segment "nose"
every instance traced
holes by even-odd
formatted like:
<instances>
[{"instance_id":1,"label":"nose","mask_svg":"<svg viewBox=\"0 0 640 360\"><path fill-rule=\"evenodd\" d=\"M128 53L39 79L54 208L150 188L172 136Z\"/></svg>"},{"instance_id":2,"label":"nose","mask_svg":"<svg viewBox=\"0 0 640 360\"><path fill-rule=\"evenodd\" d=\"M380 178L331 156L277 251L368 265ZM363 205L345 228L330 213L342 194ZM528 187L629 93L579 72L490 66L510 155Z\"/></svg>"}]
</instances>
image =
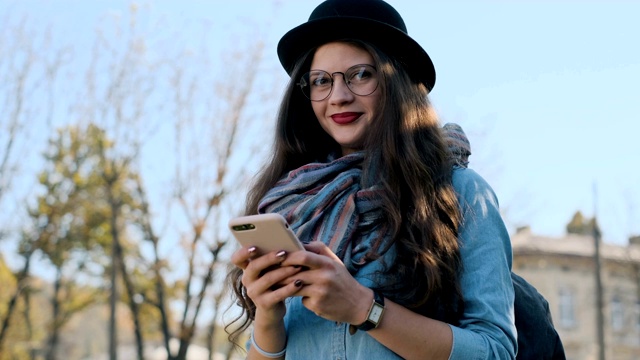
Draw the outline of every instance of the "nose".
<instances>
[{"instance_id":1,"label":"nose","mask_svg":"<svg viewBox=\"0 0 640 360\"><path fill-rule=\"evenodd\" d=\"M344 74L340 73L333 73L333 79L332 90L328 100L332 104L340 104L347 103L353 101L355 96L348 87L344 77ZM337 75L343 75L341 76L335 76Z\"/></svg>"}]
</instances>

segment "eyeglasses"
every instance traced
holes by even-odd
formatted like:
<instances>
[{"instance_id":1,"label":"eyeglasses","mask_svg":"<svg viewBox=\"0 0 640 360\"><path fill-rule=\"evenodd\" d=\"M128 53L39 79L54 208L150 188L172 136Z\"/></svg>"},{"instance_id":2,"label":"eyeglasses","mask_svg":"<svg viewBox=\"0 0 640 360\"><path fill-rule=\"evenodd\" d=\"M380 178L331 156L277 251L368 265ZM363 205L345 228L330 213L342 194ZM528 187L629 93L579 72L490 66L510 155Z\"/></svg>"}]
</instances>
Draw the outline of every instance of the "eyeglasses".
<instances>
[{"instance_id":1,"label":"eyeglasses","mask_svg":"<svg viewBox=\"0 0 640 360\"><path fill-rule=\"evenodd\" d=\"M300 88L305 96L312 101L321 101L327 99L330 95L332 91L334 82L334 75L341 74L348 88L354 95L365 96L372 94L377 89L378 81L377 70L372 65L364 64L360 64L351 67L344 72L337 72L331 73L321 70L312 70L301 77L300 81L297 84Z\"/></svg>"}]
</instances>

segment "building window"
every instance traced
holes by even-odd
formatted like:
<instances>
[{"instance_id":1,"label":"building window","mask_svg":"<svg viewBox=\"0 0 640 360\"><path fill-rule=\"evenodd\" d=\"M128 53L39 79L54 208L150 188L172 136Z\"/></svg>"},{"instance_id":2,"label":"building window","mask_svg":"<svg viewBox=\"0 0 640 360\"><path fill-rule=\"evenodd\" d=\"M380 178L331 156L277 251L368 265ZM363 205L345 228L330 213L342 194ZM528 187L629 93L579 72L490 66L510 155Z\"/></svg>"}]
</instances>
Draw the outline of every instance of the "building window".
<instances>
[{"instance_id":1,"label":"building window","mask_svg":"<svg viewBox=\"0 0 640 360\"><path fill-rule=\"evenodd\" d=\"M613 298L611 304L611 326L614 331L621 331L624 327L624 308L623 303L620 297L616 295Z\"/></svg>"},{"instance_id":2,"label":"building window","mask_svg":"<svg viewBox=\"0 0 640 360\"><path fill-rule=\"evenodd\" d=\"M559 296L559 321L561 326L565 328L571 328L576 326L575 311L575 296L572 290L568 288L564 287L560 289Z\"/></svg>"}]
</instances>

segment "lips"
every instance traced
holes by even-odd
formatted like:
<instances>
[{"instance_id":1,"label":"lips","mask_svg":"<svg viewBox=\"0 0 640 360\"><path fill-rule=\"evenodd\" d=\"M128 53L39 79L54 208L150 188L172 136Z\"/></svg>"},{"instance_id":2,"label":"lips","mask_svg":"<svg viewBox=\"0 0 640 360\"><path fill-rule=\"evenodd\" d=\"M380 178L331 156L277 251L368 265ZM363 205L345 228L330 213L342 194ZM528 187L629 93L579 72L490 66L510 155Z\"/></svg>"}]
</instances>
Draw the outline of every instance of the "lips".
<instances>
[{"instance_id":1,"label":"lips","mask_svg":"<svg viewBox=\"0 0 640 360\"><path fill-rule=\"evenodd\" d=\"M346 112L342 113L339 113L331 115L331 117L335 123L340 124L348 124L353 122L357 120L362 114L363 113L357 112Z\"/></svg>"}]
</instances>

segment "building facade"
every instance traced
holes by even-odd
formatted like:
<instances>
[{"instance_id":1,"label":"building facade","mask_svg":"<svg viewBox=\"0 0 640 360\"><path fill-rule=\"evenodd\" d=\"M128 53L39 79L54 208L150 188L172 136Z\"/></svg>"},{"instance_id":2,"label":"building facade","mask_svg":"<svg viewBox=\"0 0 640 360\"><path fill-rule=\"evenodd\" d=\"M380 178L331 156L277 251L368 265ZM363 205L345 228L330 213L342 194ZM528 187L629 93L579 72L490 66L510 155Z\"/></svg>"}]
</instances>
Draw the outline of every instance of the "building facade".
<instances>
[{"instance_id":1,"label":"building facade","mask_svg":"<svg viewBox=\"0 0 640 360\"><path fill-rule=\"evenodd\" d=\"M595 242L592 236L570 234L562 238L552 238L533 235L528 229L522 229L512 236L514 258L513 271L529 281L548 300L555 326L563 342L568 360L599 360L598 311L598 288L596 279ZM602 291L602 324L604 343L604 352L606 360L636 360L640 358L640 236L630 239L628 246L601 243L599 247Z\"/></svg>"}]
</instances>

